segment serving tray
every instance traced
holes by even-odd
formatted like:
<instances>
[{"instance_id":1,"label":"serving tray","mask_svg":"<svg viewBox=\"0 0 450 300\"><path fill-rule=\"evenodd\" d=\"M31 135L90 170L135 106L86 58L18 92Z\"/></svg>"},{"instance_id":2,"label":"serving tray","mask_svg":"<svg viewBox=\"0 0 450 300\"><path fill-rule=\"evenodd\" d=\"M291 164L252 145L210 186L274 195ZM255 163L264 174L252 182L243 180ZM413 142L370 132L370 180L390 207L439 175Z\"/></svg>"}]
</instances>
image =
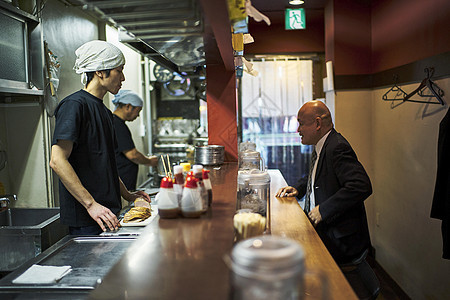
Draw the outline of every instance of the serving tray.
<instances>
[{"instance_id":1,"label":"serving tray","mask_svg":"<svg viewBox=\"0 0 450 300\"><path fill-rule=\"evenodd\" d=\"M120 220L120 225L123 227L133 227L140 226L138 227L146 226L152 222L156 217L158 214L158 206L156 205L151 205L151 210L152 215L148 218L141 222L135 223L124 223L122 218L121 222Z\"/></svg>"}]
</instances>

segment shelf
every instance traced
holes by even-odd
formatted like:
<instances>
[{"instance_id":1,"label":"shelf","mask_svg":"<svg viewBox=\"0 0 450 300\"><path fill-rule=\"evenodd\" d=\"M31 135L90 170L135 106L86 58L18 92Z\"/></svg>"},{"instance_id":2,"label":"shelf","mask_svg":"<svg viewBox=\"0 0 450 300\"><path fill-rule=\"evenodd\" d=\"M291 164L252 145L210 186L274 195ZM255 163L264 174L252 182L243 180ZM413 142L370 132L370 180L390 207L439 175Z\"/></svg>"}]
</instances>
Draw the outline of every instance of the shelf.
<instances>
[{"instance_id":1,"label":"shelf","mask_svg":"<svg viewBox=\"0 0 450 300\"><path fill-rule=\"evenodd\" d=\"M23 95L43 96L45 91L41 90L37 90L22 88L8 87L4 87L0 86L0 98L7 97L11 97Z\"/></svg>"}]
</instances>

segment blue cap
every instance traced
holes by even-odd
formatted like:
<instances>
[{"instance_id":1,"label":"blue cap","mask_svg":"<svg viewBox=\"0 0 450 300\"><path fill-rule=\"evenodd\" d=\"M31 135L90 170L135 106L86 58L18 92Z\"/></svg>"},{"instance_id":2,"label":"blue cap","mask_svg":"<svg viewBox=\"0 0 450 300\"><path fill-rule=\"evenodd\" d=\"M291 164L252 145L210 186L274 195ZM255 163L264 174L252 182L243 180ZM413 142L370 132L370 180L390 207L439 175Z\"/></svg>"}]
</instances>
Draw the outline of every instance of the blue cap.
<instances>
[{"instance_id":1,"label":"blue cap","mask_svg":"<svg viewBox=\"0 0 450 300\"><path fill-rule=\"evenodd\" d=\"M141 97L137 94L134 92L130 90L120 90L115 96L115 97L112 101L112 102L116 107L120 104L118 103L126 104L130 104L135 107L142 107L143 105L143 101Z\"/></svg>"}]
</instances>

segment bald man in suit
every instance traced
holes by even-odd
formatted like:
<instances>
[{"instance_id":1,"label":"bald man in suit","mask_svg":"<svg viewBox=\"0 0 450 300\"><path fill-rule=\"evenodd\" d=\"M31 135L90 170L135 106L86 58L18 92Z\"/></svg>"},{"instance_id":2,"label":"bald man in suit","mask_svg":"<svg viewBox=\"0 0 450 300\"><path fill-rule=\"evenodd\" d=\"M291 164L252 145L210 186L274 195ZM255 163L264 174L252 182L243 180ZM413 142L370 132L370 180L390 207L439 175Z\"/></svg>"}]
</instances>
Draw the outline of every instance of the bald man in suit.
<instances>
[{"instance_id":1,"label":"bald man in suit","mask_svg":"<svg viewBox=\"0 0 450 300\"><path fill-rule=\"evenodd\" d=\"M289 186L282 188L277 192L276 196L303 197L308 191L312 191L306 198L309 203L305 203L306 213L330 253L338 264L348 263L360 256L370 247L370 239L364 202L372 193L371 181L352 148L346 139L334 129L330 111L322 101L311 101L304 104L298 112L298 130L302 144L315 146L317 158L313 165L312 174L310 181L311 187L308 189L308 178L302 178L295 187Z\"/></svg>"}]
</instances>

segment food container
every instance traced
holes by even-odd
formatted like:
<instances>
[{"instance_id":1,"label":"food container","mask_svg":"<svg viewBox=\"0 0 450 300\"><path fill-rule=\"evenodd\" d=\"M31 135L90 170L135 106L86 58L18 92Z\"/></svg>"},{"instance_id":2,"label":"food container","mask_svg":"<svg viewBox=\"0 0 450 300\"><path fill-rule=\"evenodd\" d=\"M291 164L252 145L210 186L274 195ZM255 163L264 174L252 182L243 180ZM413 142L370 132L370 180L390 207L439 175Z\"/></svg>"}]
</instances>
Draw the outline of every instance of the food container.
<instances>
[{"instance_id":1,"label":"food container","mask_svg":"<svg viewBox=\"0 0 450 300\"><path fill-rule=\"evenodd\" d=\"M224 146L218 145L209 145L205 146L196 146L195 149L195 164L208 165L218 165L223 164L224 160Z\"/></svg>"},{"instance_id":2,"label":"food container","mask_svg":"<svg viewBox=\"0 0 450 300\"><path fill-rule=\"evenodd\" d=\"M312 275L316 278L317 286L314 295L320 295L319 299L326 299L327 283L326 277L320 272L305 271L305 255L303 249L299 243L288 238L268 235L264 235L244 240L236 244L232 251L228 262L231 269L231 289L230 298L236 300L286 300L303 299L306 293L305 286L305 278Z\"/></svg>"},{"instance_id":3,"label":"food container","mask_svg":"<svg viewBox=\"0 0 450 300\"><path fill-rule=\"evenodd\" d=\"M242 209L248 209L252 212L261 214L262 216L266 216L266 213L269 209L268 205L270 198L270 176L268 172L255 169L250 170L238 170L238 183L237 206L237 210Z\"/></svg>"},{"instance_id":4,"label":"food container","mask_svg":"<svg viewBox=\"0 0 450 300\"><path fill-rule=\"evenodd\" d=\"M248 149L239 153L238 157L239 165L239 169L242 170L246 170L257 169L264 170L264 164L259 152L254 150Z\"/></svg>"},{"instance_id":5,"label":"food container","mask_svg":"<svg viewBox=\"0 0 450 300\"><path fill-rule=\"evenodd\" d=\"M235 235L236 241L238 241L249 238L261 235L263 234L266 226L266 218L256 213L248 212L244 209L238 211L233 218L233 223L235 231Z\"/></svg>"}]
</instances>

